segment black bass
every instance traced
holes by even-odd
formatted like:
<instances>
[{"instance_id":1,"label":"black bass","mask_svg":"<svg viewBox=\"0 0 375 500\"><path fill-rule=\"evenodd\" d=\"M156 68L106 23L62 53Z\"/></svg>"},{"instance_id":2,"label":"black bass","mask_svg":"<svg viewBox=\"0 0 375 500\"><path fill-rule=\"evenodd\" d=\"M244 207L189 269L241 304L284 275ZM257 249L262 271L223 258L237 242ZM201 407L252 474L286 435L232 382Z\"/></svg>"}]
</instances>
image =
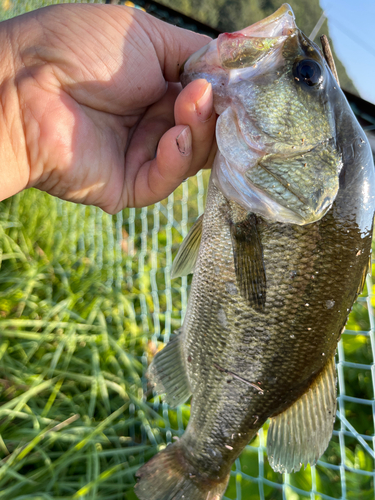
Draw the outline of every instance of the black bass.
<instances>
[{"instance_id":1,"label":"black bass","mask_svg":"<svg viewBox=\"0 0 375 500\"><path fill-rule=\"evenodd\" d=\"M374 166L370 146L320 51L297 27L290 7L285 3L274 15L237 33L221 35L187 60L181 78L184 85L196 78L204 78L212 83L218 120L216 133L218 148L209 187L205 214L195 224L182 245L173 265L174 277L194 272L186 316L181 330L153 360L148 372L159 393L164 393L169 404L176 407L193 395L189 425L181 439L163 450L140 469L136 493L141 500L220 500L225 492L233 462L267 419L271 419L267 442L268 460L275 471L290 472L299 470L302 464L315 464L328 445L332 433L336 410L336 390L335 349L353 303L363 284L371 248L375 185Z\"/></svg>"}]
</instances>

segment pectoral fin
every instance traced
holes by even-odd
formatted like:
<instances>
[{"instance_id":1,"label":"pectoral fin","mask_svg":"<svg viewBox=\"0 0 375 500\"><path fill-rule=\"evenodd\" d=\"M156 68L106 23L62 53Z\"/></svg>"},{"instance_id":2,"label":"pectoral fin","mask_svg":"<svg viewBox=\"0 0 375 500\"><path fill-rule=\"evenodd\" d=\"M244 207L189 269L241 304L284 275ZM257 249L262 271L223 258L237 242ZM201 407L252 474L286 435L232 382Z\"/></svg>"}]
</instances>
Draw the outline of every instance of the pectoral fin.
<instances>
[{"instance_id":1,"label":"pectoral fin","mask_svg":"<svg viewBox=\"0 0 375 500\"><path fill-rule=\"evenodd\" d=\"M196 221L183 241L177 254L173 262L171 273L171 277L172 279L188 275L193 272L197 258L201 240L202 233L203 217L203 213Z\"/></svg>"},{"instance_id":2,"label":"pectoral fin","mask_svg":"<svg viewBox=\"0 0 375 500\"><path fill-rule=\"evenodd\" d=\"M148 370L147 374L152 383L155 385L155 389L158 394L165 394L164 400L172 407L174 408L183 403L191 396L191 392L187 376L187 372L185 362L183 357L182 340L181 332L173 337L165 347L156 354Z\"/></svg>"},{"instance_id":3,"label":"pectoral fin","mask_svg":"<svg viewBox=\"0 0 375 500\"><path fill-rule=\"evenodd\" d=\"M267 452L270 465L276 472L287 473L300 470L302 463L314 465L326 449L331 439L336 412L336 371L334 357L332 358L305 394L284 412L271 419L267 440Z\"/></svg>"},{"instance_id":4,"label":"pectoral fin","mask_svg":"<svg viewBox=\"0 0 375 500\"><path fill-rule=\"evenodd\" d=\"M246 219L238 223L231 223L231 231L235 268L237 281L241 293L250 303L254 308L263 309L266 301L266 278L263 260L263 253L261 241L258 233L256 219L255 215L251 215Z\"/></svg>"}]
</instances>

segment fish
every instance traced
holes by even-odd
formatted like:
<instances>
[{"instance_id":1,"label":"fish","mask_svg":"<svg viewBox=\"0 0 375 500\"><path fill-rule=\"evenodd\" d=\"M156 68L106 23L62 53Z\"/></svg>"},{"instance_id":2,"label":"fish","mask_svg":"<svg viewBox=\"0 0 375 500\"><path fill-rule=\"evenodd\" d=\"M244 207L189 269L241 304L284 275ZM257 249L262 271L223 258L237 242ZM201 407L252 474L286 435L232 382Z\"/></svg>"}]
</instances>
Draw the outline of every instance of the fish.
<instances>
[{"instance_id":1,"label":"fish","mask_svg":"<svg viewBox=\"0 0 375 500\"><path fill-rule=\"evenodd\" d=\"M188 59L181 70L182 85L202 77L212 84L217 121L216 138L218 147L209 183L205 212L194 224L181 246L172 266L173 278L193 273L186 315L182 326L152 361L147 373L157 393L163 394L169 406L176 407L192 397L189 423L181 438L161 451L139 469L135 492L140 500L220 500L225 493L233 463L268 419L267 452L270 466L279 473L298 471L304 463L314 465L330 443L336 412L336 382L335 351L352 306L364 284L371 250L375 196L374 165L370 146L319 48L298 29L291 7L285 3L273 15L239 32L222 34Z\"/></svg>"}]
</instances>

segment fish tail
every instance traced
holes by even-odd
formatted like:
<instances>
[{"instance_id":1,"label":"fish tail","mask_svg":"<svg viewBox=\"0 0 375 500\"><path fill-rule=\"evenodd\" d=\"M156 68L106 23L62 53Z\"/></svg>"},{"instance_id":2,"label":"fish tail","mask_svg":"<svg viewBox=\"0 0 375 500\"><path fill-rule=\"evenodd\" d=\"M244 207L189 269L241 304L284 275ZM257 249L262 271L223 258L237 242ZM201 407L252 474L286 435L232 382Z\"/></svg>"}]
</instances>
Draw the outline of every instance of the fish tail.
<instances>
[{"instance_id":1,"label":"fish tail","mask_svg":"<svg viewBox=\"0 0 375 500\"><path fill-rule=\"evenodd\" d=\"M184 456L184 445L177 441L160 452L142 467L137 473L138 482L135 487L135 492L139 500L220 500L226 490L229 479L229 474L222 480L213 480L198 474Z\"/></svg>"}]
</instances>

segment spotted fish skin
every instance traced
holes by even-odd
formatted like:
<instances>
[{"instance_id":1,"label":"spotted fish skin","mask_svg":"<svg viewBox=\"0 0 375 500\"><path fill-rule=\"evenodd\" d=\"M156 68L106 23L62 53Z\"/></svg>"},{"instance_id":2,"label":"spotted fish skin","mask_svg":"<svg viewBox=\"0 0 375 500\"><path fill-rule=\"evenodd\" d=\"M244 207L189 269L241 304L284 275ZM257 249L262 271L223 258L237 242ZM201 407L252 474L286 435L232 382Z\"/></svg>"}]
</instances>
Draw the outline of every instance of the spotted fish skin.
<instances>
[{"instance_id":1,"label":"spotted fish skin","mask_svg":"<svg viewBox=\"0 0 375 500\"><path fill-rule=\"evenodd\" d=\"M371 216L364 232L353 217L348 217L346 208L356 210L355 202L349 192L347 197L342 193L330 212L319 222L305 226L270 223L258 217L256 226L263 248L263 260L267 282L266 301L263 309L255 310L240 294L234 264L230 227L234 211L247 217L240 207L228 202L215 186L211 184L205 214L201 247L195 270L184 328L184 339L186 363L193 399L189 425L182 439L193 452L195 467L207 473L215 467L224 477L244 447L267 419L284 411L305 392L334 355L338 340L358 291L359 284L368 263L372 237ZM215 365L259 386L259 390L217 369Z\"/></svg>"},{"instance_id":2,"label":"spotted fish skin","mask_svg":"<svg viewBox=\"0 0 375 500\"><path fill-rule=\"evenodd\" d=\"M375 205L375 178L372 152L365 135L317 49L292 23L290 6L284 5L279 11L259 24L225 38L226 50L220 53L220 39L188 60L181 79L185 84L195 78L208 77L213 85L216 110L220 115L217 128L218 150L209 186L204 216L195 223L176 257L172 271L177 277L194 271L186 315L181 330L154 359L149 369L149 378L171 406L177 406L192 396L190 421L183 436L158 454L140 469L136 493L141 500L219 500L224 496L232 464L267 419L271 419L267 442L268 459L275 472L291 472L299 470L302 464L315 464L328 445L332 432L336 409L336 376L334 358L336 347L354 301L361 289L369 262ZM312 90L294 78L296 65L301 60L321 69L322 78ZM263 69L256 74L246 65L255 58ZM283 99L295 99L290 115ZM273 89L276 104L271 110ZM304 132L302 142L298 122ZM263 87L253 82L262 80Z\"/></svg>"}]
</instances>

